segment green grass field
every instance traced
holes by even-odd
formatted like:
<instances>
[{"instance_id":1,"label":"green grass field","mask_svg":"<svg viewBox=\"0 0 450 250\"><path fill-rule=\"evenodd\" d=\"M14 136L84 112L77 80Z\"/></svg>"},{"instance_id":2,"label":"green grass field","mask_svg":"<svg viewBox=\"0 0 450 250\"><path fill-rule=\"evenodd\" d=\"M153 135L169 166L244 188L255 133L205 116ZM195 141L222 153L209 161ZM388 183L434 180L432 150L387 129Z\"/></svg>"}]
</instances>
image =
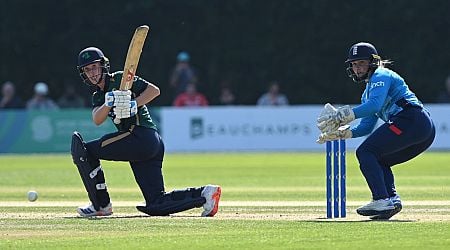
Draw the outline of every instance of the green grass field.
<instances>
[{"instance_id":1,"label":"green grass field","mask_svg":"<svg viewBox=\"0 0 450 250\"><path fill-rule=\"evenodd\" d=\"M370 193L360 172L354 154L350 152L347 157L347 219L325 219L325 170L324 153L166 154L164 172L167 191L211 183L221 185L223 189L221 204L218 214L212 218L200 218L201 208L166 217L149 217L138 212L133 206L143 200L127 163L102 162L114 207L114 215L110 217L87 219L78 217L75 209L88 201L76 168L72 163L70 155L0 155L0 249L164 249L379 249L383 248L404 249L448 249L450 245L450 152L429 152L405 164L395 167L397 189L404 202L404 210L389 221L371 221L356 214L355 208L370 201ZM37 202L28 202L25 196L28 190L35 190L40 194Z\"/></svg>"}]
</instances>

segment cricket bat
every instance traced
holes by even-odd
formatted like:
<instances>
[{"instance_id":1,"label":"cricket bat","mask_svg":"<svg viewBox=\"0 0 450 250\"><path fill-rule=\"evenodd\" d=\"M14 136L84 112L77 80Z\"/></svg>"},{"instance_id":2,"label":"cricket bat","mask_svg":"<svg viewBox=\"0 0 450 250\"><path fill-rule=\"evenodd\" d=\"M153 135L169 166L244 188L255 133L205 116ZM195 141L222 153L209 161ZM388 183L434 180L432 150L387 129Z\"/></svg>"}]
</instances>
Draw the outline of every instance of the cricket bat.
<instances>
[{"instance_id":1,"label":"cricket bat","mask_svg":"<svg viewBox=\"0 0 450 250\"><path fill-rule=\"evenodd\" d=\"M134 78L137 68L142 50L147 34L149 30L149 26L143 25L136 28L136 29L129 46L126 58L122 77L120 86L120 90L129 90L132 86Z\"/></svg>"},{"instance_id":2,"label":"cricket bat","mask_svg":"<svg viewBox=\"0 0 450 250\"><path fill-rule=\"evenodd\" d=\"M134 79L139 61L143 46L149 30L149 26L143 25L138 27L135 31L130 44L128 50L124 66L123 73L121 80L120 86L120 90L127 90L131 89ZM121 119L115 118L114 121L115 124L119 124Z\"/></svg>"}]
</instances>

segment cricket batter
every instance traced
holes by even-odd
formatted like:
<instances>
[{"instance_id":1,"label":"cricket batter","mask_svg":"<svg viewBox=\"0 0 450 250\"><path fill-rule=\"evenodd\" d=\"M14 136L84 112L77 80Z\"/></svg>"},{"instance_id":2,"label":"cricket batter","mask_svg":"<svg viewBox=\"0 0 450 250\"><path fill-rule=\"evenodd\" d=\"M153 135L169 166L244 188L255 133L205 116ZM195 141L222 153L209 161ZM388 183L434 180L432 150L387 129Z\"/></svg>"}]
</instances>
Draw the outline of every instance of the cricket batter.
<instances>
[{"instance_id":1,"label":"cricket batter","mask_svg":"<svg viewBox=\"0 0 450 250\"><path fill-rule=\"evenodd\" d=\"M100 160L121 161L129 162L136 181L145 199L145 203L135 207L140 211L152 216L163 216L203 206L202 216L213 216L217 213L221 190L220 186L208 185L197 188L188 188L184 190L175 190L169 193L165 193L162 171L162 166L164 154L164 144L161 138L145 104L150 102L160 94L159 88L153 84L139 77L135 77L131 91L118 91L123 72L110 73L109 61L100 49L93 47L89 47L80 52L78 58L78 70L83 81L95 89L92 99L92 118L95 125L100 125L109 117L111 121L118 117L122 122L116 124L117 132L107 134L98 139L85 142L77 131L73 133L71 151L74 162L78 169L90 200L92 204L76 209L82 217L101 216L107 216L112 214L112 206Z\"/></svg>"},{"instance_id":2,"label":"cricket batter","mask_svg":"<svg viewBox=\"0 0 450 250\"><path fill-rule=\"evenodd\" d=\"M367 182L372 194L372 201L366 205L358 208L357 213L364 216L371 216L371 219L388 219L401 211L402 207L400 197L396 191L393 173L390 167L410 160L426 150L432 143L435 137L435 127L429 113L415 95L408 87L403 78L395 72L386 67L391 61L382 60L374 46L369 43L362 42L354 44L350 49L347 60L348 66L347 71L350 78L357 83L365 84L366 88L362 95L361 104L352 108L348 105L336 108L327 103L318 120L318 126L321 131L317 143L339 139L354 138L369 135L356 151L356 155L359 162L361 171ZM347 124L356 119L361 119L358 125L351 127ZM378 119L384 120L384 124L374 130Z\"/></svg>"}]
</instances>

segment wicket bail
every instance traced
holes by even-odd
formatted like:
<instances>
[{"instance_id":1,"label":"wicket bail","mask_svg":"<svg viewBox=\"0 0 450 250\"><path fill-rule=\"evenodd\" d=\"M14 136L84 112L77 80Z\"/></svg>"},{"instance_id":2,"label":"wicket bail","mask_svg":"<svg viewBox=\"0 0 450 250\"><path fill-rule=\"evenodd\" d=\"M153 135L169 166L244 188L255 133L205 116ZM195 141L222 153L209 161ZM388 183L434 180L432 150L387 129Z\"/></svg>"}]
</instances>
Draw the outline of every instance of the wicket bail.
<instances>
[{"instance_id":1,"label":"wicket bail","mask_svg":"<svg viewBox=\"0 0 450 250\"><path fill-rule=\"evenodd\" d=\"M346 163L345 159L346 149L345 140L337 140L333 141L326 141L326 185L327 207L327 218L333 218L346 217ZM332 169L332 157L333 159L333 172ZM332 210L335 210L333 215ZM333 157L331 156L333 151Z\"/></svg>"}]
</instances>

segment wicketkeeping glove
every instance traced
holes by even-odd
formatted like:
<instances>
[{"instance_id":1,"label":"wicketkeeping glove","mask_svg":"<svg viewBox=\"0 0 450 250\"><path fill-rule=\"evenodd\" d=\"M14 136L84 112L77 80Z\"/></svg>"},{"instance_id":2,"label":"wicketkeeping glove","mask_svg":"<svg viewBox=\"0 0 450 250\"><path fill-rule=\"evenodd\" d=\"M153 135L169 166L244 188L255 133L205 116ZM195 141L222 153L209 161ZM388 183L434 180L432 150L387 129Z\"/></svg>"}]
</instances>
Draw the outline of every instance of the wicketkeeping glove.
<instances>
[{"instance_id":1,"label":"wicketkeeping glove","mask_svg":"<svg viewBox=\"0 0 450 250\"><path fill-rule=\"evenodd\" d=\"M128 106L131 99L131 92L130 90L124 91L117 90L117 91L106 92L105 95L105 106L112 107L126 107Z\"/></svg>"},{"instance_id":2,"label":"wicketkeeping glove","mask_svg":"<svg viewBox=\"0 0 450 250\"><path fill-rule=\"evenodd\" d=\"M342 106L336 109L331 104L327 103L324 108L324 109L319 116L317 120L317 126L321 131L323 133L329 132L337 130L340 126L345 125L349 123L355 119L355 116L353 111L349 105Z\"/></svg>"},{"instance_id":3,"label":"wicketkeeping glove","mask_svg":"<svg viewBox=\"0 0 450 250\"><path fill-rule=\"evenodd\" d=\"M316 142L320 144L322 144L326 142L327 141L332 141L340 139L345 139L352 138L352 133L350 129L350 125L345 125L338 128L338 129L334 131L321 133L318 138Z\"/></svg>"},{"instance_id":4,"label":"wicketkeeping glove","mask_svg":"<svg viewBox=\"0 0 450 250\"><path fill-rule=\"evenodd\" d=\"M330 117L337 112L337 109L329 103L326 103L323 109L319 115L317 121L317 126L321 131L322 132L326 131L326 128L328 126L327 122ZM331 128L327 128L330 131L334 130L332 125Z\"/></svg>"},{"instance_id":5,"label":"wicketkeeping glove","mask_svg":"<svg viewBox=\"0 0 450 250\"><path fill-rule=\"evenodd\" d=\"M124 106L126 105L119 107L116 106L114 109L115 119L115 120L117 119L128 118L136 115L137 113L137 104L136 100L132 100L128 102L128 106L127 104L125 108Z\"/></svg>"}]
</instances>

